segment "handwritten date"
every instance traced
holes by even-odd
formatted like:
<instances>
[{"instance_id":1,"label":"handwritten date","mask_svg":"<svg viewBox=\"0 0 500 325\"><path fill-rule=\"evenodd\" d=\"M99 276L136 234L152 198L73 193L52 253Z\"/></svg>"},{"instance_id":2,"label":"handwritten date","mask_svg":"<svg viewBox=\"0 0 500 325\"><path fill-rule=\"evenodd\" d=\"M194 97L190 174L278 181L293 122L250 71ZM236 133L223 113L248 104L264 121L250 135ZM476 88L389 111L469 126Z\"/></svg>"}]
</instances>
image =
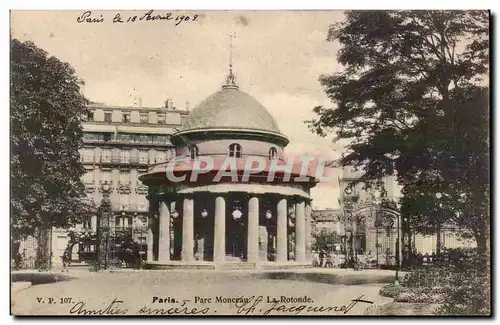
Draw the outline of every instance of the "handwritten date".
<instances>
[{"instance_id":1,"label":"handwritten date","mask_svg":"<svg viewBox=\"0 0 500 325\"><path fill-rule=\"evenodd\" d=\"M137 15L122 15L121 13L117 13L113 16L112 23L116 24L133 23L144 21L152 22L157 21L169 21L173 23L177 26L184 22L194 22L198 20L198 14L190 15L177 15L170 12L162 14L155 13L154 10L148 10L150 11ZM92 23L97 24L104 23L105 19L102 15L98 16L94 16L91 11L85 11L84 13L77 17L77 23Z\"/></svg>"}]
</instances>

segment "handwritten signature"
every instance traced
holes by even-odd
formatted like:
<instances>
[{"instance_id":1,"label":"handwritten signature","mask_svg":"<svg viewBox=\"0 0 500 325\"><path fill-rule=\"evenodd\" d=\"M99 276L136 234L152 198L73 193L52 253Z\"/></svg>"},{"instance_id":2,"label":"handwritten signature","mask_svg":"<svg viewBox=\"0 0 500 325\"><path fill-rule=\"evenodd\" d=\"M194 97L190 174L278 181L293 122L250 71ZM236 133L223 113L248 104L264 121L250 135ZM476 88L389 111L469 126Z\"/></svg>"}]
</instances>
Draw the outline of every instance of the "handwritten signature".
<instances>
[{"instance_id":1,"label":"handwritten signature","mask_svg":"<svg viewBox=\"0 0 500 325\"><path fill-rule=\"evenodd\" d=\"M270 308L268 307L264 309L262 308L256 309L263 301L263 296L253 296L243 302L239 302L235 304L237 308L237 314L244 315L255 314L264 315L268 315L275 312L287 313L297 315L303 312L308 313L317 313L340 312L347 314L357 303L373 304L372 301L362 299L365 296L363 295L351 300L349 304L337 306L333 305L320 305L318 306L310 304L304 304L294 305L284 304L276 301L272 303Z\"/></svg>"},{"instance_id":2,"label":"handwritten signature","mask_svg":"<svg viewBox=\"0 0 500 325\"><path fill-rule=\"evenodd\" d=\"M146 12L138 15L127 15L119 13L115 13L111 21L115 24L132 23L143 21L169 21L173 22L177 26L184 22L194 22L198 20L199 16L198 14L189 15L185 14L175 14L171 12L166 13L162 14L155 13L153 9ZM98 16L93 15L92 11L88 10L79 15L76 20L79 23L93 23L97 24L104 23L106 20L102 14Z\"/></svg>"}]
</instances>

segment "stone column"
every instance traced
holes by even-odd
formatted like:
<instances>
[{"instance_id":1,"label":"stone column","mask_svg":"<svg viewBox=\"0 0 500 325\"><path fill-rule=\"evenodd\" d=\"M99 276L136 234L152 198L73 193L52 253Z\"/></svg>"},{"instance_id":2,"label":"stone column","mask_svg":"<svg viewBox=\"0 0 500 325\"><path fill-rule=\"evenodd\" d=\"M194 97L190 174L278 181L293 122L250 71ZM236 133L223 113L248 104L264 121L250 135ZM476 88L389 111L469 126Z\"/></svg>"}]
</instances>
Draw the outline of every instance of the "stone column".
<instances>
[{"instance_id":1,"label":"stone column","mask_svg":"<svg viewBox=\"0 0 500 325\"><path fill-rule=\"evenodd\" d=\"M196 240L197 248L196 252L197 260L203 261L204 259L205 237L204 233L201 237Z\"/></svg>"},{"instance_id":2,"label":"stone column","mask_svg":"<svg viewBox=\"0 0 500 325\"><path fill-rule=\"evenodd\" d=\"M306 231L305 229L306 235L306 260L311 263L312 263L312 242L311 233L312 231L311 226L312 216L312 211L310 203L307 203L305 209L305 217L306 227L305 225Z\"/></svg>"},{"instance_id":3,"label":"stone column","mask_svg":"<svg viewBox=\"0 0 500 325\"><path fill-rule=\"evenodd\" d=\"M306 202L302 201L295 204L295 261L300 262L305 262L306 258L305 254L306 250L306 231L305 208L305 203Z\"/></svg>"},{"instance_id":4,"label":"stone column","mask_svg":"<svg viewBox=\"0 0 500 325\"><path fill-rule=\"evenodd\" d=\"M91 230L92 232L96 232L97 230L97 216L93 215L92 217L91 215Z\"/></svg>"},{"instance_id":5,"label":"stone column","mask_svg":"<svg viewBox=\"0 0 500 325\"><path fill-rule=\"evenodd\" d=\"M253 197L249 199L248 208L248 227L247 246L247 262L251 262L253 263L258 262L259 258L259 202L257 197Z\"/></svg>"},{"instance_id":6,"label":"stone column","mask_svg":"<svg viewBox=\"0 0 500 325\"><path fill-rule=\"evenodd\" d=\"M154 260L153 253L154 238L153 237L153 220L154 219L150 218L148 223L147 242L147 261L152 261Z\"/></svg>"},{"instance_id":7,"label":"stone column","mask_svg":"<svg viewBox=\"0 0 500 325\"><path fill-rule=\"evenodd\" d=\"M283 198L278 202L277 209L277 249L276 262L287 262L287 251L288 247L287 242L287 220L288 216L287 205L287 200Z\"/></svg>"},{"instance_id":8,"label":"stone column","mask_svg":"<svg viewBox=\"0 0 500 325\"><path fill-rule=\"evenodd\" d=\"M265 226L259 226L259 241L260 243L259 252L260 258L259 256L260 261L268 261L268 234L267 227Z\"/></svg>"},{"instance_id":9,"label":"stone column","mask_svg":"<svg viewBox=\"0 0 500 325\"><path fill-rule=\"evenodd\" d=\"M158 261L164 262L165 261L170 261L170 204L162 200L159 207L159 236L158 257Z\"/></svg>"},{"instance_id":10,"label":"stone column","mask_svg":"<svg viewBox=\"0 0 500 325\"><path fill-rule=\"evenodd\" d=\"M183 205L183 225L182 248L181 259L185 262L189 262L194 260L194 202L193 198L185 197Z\"/></svg>"},{"instance_id":11,"label":"stone column","mask_svg":"<svg viewBox=\"0 0 500 325\"><path fill-rule=\"evenodd\" d=\"M218 196L215 200L214 225L214 245L213 256L214 262L219 263L224 261L225 257L225 223L226 205L224 197Z\"/></svg>"},{"instance_id":12,"label":"stone column","mask_svg":"<svg viewBox=\"0 0 500 325\"><path fill-rule=\"evenodd\" d=\"M175 234L175 220L172 215L173 213L177 211L177 216L179 212L177 210L175 201L172 201L170 205L171 216L170 225L170 254L171 258L175 259L175 239L176 241Z\"/></svg>"},{"instance_id":13,"label":"stone column","mask_svg":"<svg viewBox=\"0 0 500 325\"><path fill-rule=\"evenodd\" d=\"M119 229L120 227L121 231L124 226L124 216L120 216L119 219Z\"/></svg>"}]
</instances>

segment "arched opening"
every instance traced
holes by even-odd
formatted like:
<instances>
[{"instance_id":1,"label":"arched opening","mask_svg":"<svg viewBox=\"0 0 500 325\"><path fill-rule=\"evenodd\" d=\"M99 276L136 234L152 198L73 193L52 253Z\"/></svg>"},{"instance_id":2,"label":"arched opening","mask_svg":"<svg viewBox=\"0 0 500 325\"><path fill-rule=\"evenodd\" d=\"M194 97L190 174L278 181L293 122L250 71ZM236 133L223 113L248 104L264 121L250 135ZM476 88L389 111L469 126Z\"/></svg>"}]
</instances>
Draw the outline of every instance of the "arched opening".
<instances>
[{"instance_id":1,"label":"arched opening","mask_svg":"<svg viewBox=\"0 0 500 325\"><path fill-rule=\"evenodd\" d=\"M277 159L277 149L275 147L271 147L269 151L269 160L273 160Z\"/></svg>"},{"instance_id":2,"label":"arched opening","mask_svg":"<svg viewBox=\"0 0 500 325\"><path fill-rule=\"evenodd\" d=\"M197 146L194 145L190 147L190 157L191 159L195 159L197 158L199 154L199 150Z\"/></svg>"},{"instance_id":3,"label":"arched opening","mask_svg":"<svg viewBox=\"0 0 500 325\"><path fill-rule=\"evenodd\" d=\"M234 143L229 146L229 157L240 158L241 158L242 150L241 145L237 144L238 143Z\"/></svg>"}]
</instances>

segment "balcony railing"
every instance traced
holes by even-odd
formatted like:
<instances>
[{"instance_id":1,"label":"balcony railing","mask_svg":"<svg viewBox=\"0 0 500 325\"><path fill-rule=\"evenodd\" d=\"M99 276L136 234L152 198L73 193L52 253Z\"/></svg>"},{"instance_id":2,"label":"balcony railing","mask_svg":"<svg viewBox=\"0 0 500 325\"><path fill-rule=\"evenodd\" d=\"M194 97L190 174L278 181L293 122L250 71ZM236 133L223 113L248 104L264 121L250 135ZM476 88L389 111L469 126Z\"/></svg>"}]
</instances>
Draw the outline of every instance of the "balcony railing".
<instances>
[{"instance_id":1,"label":"balcony railing","mask_svg":"<svg viewBox=\"0 0 500 325\"><path fill-rule=\"evenodd\" d=\"M101 156L100 161L103 164L110 164L131 165L143 165L148 166L149 164L149 158L147 157L130 157L108 156Z\"/></svg>"},{"instance_id":2,"label":"balcony railing","mask_svg":"<svg viewBox=\"0 0 500 325\"><path fill-rule=\"evenodd\" d=\"M143 195L148 194L148 187L144 185L141 184L141 185L138 184L135 189L135 190L137 194L141 194Z\"/></svg>"},{"instance_id":3,"label":"balcony railing","mask_svg":"<svg viewBox=\"0 0 500 325\"><path fill-rule=\"evenodd\" d=\"M116 211L137 212L147 212L148 210L148 205L144 204L115 204L112 208Z\"/></svg>"},{"instance_id":4,"label":"balcony railing","mask_svg":"<svg viewBox=\"0 0 500 325\"><path fill-rule=\"evenodd\" d=\"M125 145L158 146L173 146L169 138L153 139L138 139L140 138L134 139L127 138L99 137L101 136L96 137L90 136L85 134L83 139L84 143L96 143L119 144Z\"/></svg>"},{"instance_id":5,"label":"balcony railing","mask_svg":"<svg viewBox=\"0 0 500 325\"><path fill-rule=\"evenodd\" d=\"M115 164L119 164L121 161L121 157L117 156L101 156L100 162L102 163Z\"/></svg>"},{"instance_id":6,"label":"balcony railing","mask_svg":"<svg viewBox=\"0 0 500 325\"><path fill-rule=\"evenodd\" d=\"M80 157L80 162L83 163L94 163L94 156L84 156Z\"/></svg>"},{"instance_id":7,"label":"balcony railing","mask_svg":"<svg viewBox=\"0 0 500 325\"><path fill-rule=\"evenodd\" d=\"M96 184L95 186L94 182L87 181L85 182L84 183L86 193L94 193L96 189Z\"/></svg>"}]
</instances>

